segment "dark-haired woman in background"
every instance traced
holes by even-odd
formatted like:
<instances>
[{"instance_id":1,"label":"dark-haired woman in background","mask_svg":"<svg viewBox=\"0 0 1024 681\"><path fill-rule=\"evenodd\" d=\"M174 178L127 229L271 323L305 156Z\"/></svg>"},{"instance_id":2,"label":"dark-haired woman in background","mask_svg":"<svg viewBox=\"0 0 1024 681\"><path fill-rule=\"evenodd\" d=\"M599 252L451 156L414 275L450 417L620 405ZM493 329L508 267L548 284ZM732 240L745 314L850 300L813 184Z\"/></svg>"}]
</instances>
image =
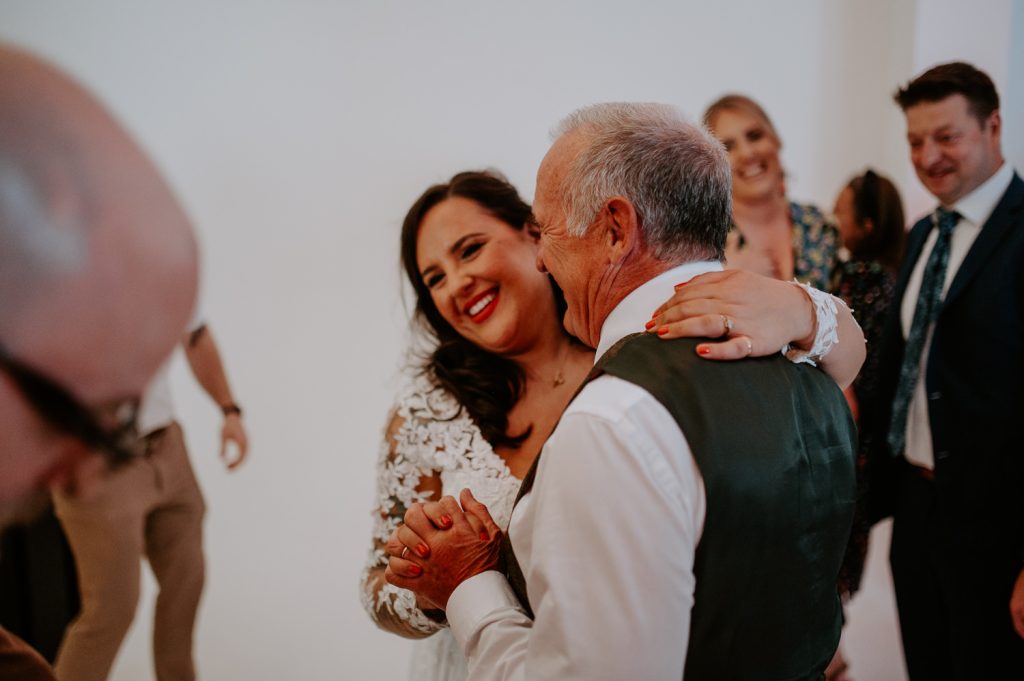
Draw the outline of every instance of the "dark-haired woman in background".
<instances>
[{"instance_id":1,"label":"dark-haired woman in background","mask_svg":"<svg viewBox=\"0 0 1024 681\"><path fill-rule=\"evenodd\" d=\"M454 681L467 678L465 659L446 627L444 613L418 601L412 593L389 584L382 578L388 562L384 544L413 502L432 500L468 487L501 527L507 527L519 485L574 392L593 364L594 353L568 336L561 323L565 305L551 279L536 268L537 247L531 209L505 179L493 172L465 172L427 190L411 207L402 226L402 263L416 298L415 319L430 345L398 399L385 434L378 472L378 503L373 545L362 581L362 604L380 627L408 638L431 637L414 648L410 678L420 681ZM711 284L717 298L697 305L706 311L725 301L738 326L763 330L770 323L799 328L805 324L772 318L766 322L749 318L780 300L790 300L793 284L773 281L738 272L731 290ZM859 356L859 334L847 309L838 304L840 344L821 363L826 372L845 364L841 357ZM827 316L826 305L782 305L783 315L806 323L809 308ZM687 314L674 307L671 338L680 334ZM821 334L837 327L834 313L831 318L817 317L815 323Z\"/></svg>"},{"instance_id":2,"label":"dark-haired woman in background","mask_svg":"<svg viewBox=\"0 0 1024 681\"><path fill-rule=\"evenodd\" d=\"M829 289L850 306L868 341L868 355L859 375L847 392L855 417L859 411L857 406L874 388L877 366L877 347L881 338L882 324L893 294L898 267L902 257L905 234L904 216L900 197L896 188L891 181L870 169L849 181L837 198L834 211L840 230L843 245L838 264Z\"/></svg>"},{"instance_id":3,"label":"dark-haired woman in background","mask_svg":"<svg viewBox=\"0 0 1024 681\"><path fill-rule=\"evenodd\" d=\"M906 232L901 200L897 189L890 180L870 169L863 174L852 178L837 197L834 211L843 243L839 263L831 283L832 293L845 301L863 330L867 343L867 355L859 375L845 392L861 434L857 457L857 505L847 551L839 577L839 590L846 602L859 588L866 558L870 527L866 507L866 454L871 444L868 435L874 430L864 422L874 410L861 408L876 388L880 347L884 322L892 300ZM827 675L829 681L842 681L845 664L839 652Z\"/></svg>"},{"instance_id":4,"label":"dark-haired woman in background","mask_svg":"<svg viewBox=\"0 0 1024 681\"><path fill-rule=\"evenodd\" d=\"M861 327L867 341L867 356L860 373L845 393L862 434L873 431L863 421L872 410L860 408L874 391L878 378L878 360L884 321L893 298L897 272L902 257L905 234L905 224L901 200L897 189L891 181L869 169L863 174L852 178L837 197L834 211L843 240L840 262L830 287L832 292L847 303ZM869 525L865 514L858 512L855 518L850 547L840 577L841 591L852 597L859 587L866 553ZM862 435L857 459L859 484L863 486L865 455L870 442ZM859 489L858 497L863 500L863 489Z\"/></svg>"}]
</instances>

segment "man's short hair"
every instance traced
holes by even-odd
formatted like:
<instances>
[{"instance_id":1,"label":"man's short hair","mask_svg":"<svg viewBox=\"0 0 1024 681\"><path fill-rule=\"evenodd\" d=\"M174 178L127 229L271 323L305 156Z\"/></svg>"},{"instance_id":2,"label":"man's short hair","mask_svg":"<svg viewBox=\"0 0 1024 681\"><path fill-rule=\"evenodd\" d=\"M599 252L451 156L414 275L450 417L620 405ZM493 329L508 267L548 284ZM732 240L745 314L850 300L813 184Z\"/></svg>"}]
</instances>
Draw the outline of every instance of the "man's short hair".
<instances>
[{"instance_id":1,"label":"man's short hair","mask_svg":"<svg viewBox=\"0 0 1024 681\"><path fill-rule=\"evenodd\" d=\"M985 73L965 62L951 62L933 67L909 82L906 86L901 88L894 94L894 98L904 112L909 108L923 102L938 102L952 95L959 94L967 99L970 111L983 127L993 112L999 109L999 97L991 78Z\"/></svg>"},{"instance_id":2,"label":"man's short hair","mask_svg":"<svg viewBox=\"0 0 1024 681\"><path fill-rule=\"evenodd\" d=\"M638 215L643 238L658 259L674 263L702 260L721 260L724 256L724 244L731 220L731 173L725 148L702 128L689 122L673 107L661 104L605 103L582 108L564 119L554 131L555 139L576 130L585 135L589 143L576 159L566 174L561 189L570 234L584 234L606 200L614 196L624 196L632 203Z\"/></svg>"}]
</instances>

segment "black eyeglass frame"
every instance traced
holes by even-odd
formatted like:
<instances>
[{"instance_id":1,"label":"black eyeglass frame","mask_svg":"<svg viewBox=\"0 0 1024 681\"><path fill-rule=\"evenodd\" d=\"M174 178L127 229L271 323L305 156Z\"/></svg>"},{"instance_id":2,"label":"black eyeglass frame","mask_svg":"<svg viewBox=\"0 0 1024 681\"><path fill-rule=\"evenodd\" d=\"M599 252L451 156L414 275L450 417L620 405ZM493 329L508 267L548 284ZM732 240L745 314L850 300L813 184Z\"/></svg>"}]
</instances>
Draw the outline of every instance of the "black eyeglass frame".
<instances>
[{"instance_id":1,"label":"black eyeglass frame","mask_svg":"<svg viewBox=\"0 0 1024 681\"><path fill-rule=\"evenodd\" d=\"M0 370L7 374L26 400L46 423L61 433L77 439L88 447L103 454L111 466L118 466L131 460L137 456L139 445L137 422L139 407L139 398L132 398L115 405L112 411L117 420L117 425L112 429L104 427L100 412L85 405L67 389L52 379L15 358L0 341Z\"/></svg>"}]
</instances>

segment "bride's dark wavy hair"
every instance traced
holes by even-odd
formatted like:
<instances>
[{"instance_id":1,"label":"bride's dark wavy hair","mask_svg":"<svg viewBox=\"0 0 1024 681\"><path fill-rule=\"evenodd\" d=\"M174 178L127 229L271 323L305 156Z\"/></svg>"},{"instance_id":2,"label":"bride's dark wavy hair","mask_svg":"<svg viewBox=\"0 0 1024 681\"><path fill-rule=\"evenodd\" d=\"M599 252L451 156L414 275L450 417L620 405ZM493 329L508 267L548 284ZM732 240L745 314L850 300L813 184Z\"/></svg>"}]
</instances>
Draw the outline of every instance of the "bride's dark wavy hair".
<instances>
[{"instance_id":1,"label":"bride's dark wavy hair","mask_svg":"<svg viewBox=\"0 0 1024 681\"><path fill-rule=\"evenodd\" d=\"M517 447L531 434L532 426L516 435L508 433L508 414L521 397L525 384L525 375L521 367L511 360L483 349L462 337L443 317L436 307L417 265L416 251L420 225L429 210L448 198L459 197L472 200L494 217L516 230L524 230L532 221L532 210L503 175L493 170L459 172L446 183L431 186L414 203L404 219L401 236L401 256L403 268L414 291L416 300L413 321L434 344L416 357L421 369L432 374L443 388L453 395L475 421L485 439L494 447L505 446ZM552 279L553 293L560 316L565 309L564 298Z\"/></svg>"}]
</instances>

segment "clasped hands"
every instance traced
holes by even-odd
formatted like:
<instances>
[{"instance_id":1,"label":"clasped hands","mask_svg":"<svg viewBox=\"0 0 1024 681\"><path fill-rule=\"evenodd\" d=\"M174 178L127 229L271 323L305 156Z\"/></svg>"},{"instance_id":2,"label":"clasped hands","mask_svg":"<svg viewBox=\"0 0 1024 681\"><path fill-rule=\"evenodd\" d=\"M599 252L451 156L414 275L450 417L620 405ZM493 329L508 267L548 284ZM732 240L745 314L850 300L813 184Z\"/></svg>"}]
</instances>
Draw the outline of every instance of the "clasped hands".
<instances>
[{"instance_id":1,"label":"clasped hands","mask_svg":"<svg viewBox=\"0 0 1024 681\"><path fill-rule=\"evenodd\" d=\"M413 591L417 596L417 603L423 609L446 609L449 597L456 587L468 578L485 571L499 568L502 531L492 519L486 507L474 498L469 489L463 489L460 495L461 506L452 496L446 496L435 502L411 504L404 517L404 523L394 531L384 547L390 559L384 578L393 585Z\"/></svg>"}]
</instances>

